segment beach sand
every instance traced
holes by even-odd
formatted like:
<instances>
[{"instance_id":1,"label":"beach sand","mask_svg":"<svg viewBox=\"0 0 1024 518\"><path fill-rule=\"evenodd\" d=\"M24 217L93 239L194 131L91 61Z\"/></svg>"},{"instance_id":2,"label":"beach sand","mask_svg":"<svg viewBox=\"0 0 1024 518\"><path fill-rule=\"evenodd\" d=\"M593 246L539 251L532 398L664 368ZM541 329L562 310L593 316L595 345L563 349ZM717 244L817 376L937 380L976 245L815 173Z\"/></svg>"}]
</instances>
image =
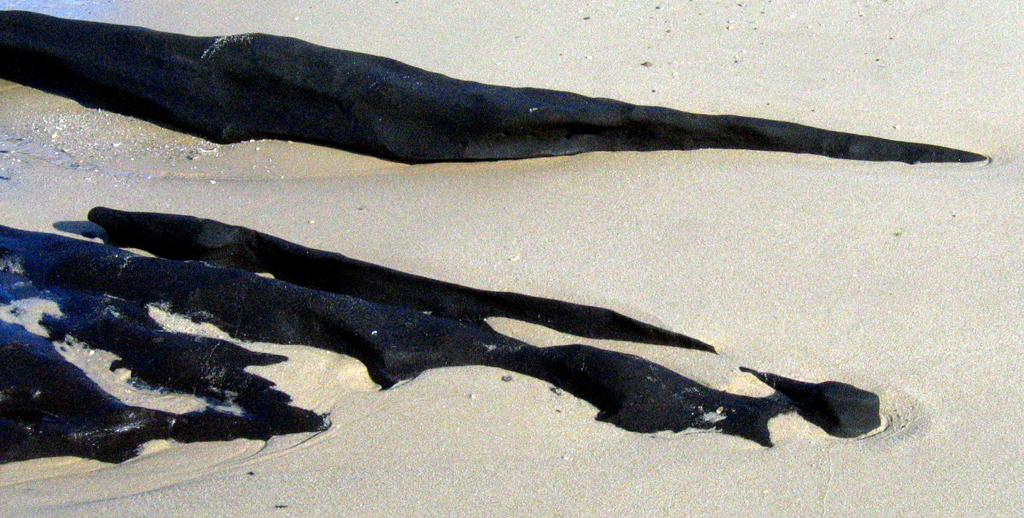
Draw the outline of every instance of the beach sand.
<instances>
[{"instance_id":1,"label":"beach sand","mask_svg":"<svg viewBox=\"0 0 1024 518\"><path fill-rule=\"evenodd\" d=\"M426 0L193 2L0 2L0 7L18 7L199 35L266 32L384 56L459 78L504 85L545 87L703 113L735 113L964 149L992 156L991 164L913 166L741 151L610 153L480 164L403 165L304 144L264 141L222 146L0 80L0 213L6 226L48 232L60 221L82 221L91 206L191 214L246 226L302 244L461 284L603 305L712 343L721 355L623 343L582 341L643 356L707 384L752 393L766 390L736 368L743 365L809 381L841 380L879 393L889 426L873 436L857 440L834 439L795 416L772 421L773 449L714 433L637 435L594 420L594 407L530 378L483 367L434 370L389 391L376 391L357 362L331 355L292 349L296 371L266 374L312 405L330 410L333 426L324 434L192 445L153 444L146 455L118 466L65 458L0 466L0 515L7 516L898 516L1016 516L1024 502L1024 443L1015 437L1024 425L1024 247L1024 110L1021 5L1009 2L884 1L607 2L531 1L497 4ZM496 322L500 328L537 344L581 341L515 322Z\"/></svg>"}]
</instances>

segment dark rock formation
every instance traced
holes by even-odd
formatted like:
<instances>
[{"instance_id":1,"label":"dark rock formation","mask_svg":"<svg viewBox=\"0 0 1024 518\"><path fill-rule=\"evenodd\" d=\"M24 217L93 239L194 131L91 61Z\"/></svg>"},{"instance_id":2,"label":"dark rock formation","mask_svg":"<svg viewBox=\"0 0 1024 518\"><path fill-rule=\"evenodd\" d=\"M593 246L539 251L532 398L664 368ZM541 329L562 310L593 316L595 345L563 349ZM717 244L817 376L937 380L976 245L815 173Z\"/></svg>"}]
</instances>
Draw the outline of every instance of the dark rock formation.
<instances>
[{"instance_id":1,"label":"dark rock formation","mask_svg":"<svg viewBox=\"0 0 1024 518\"><path fill-rule=\"evenodd\" d=\"M151 305L198 322L213 323L237 340L306 345L349 355L363 362L374 380L385 389L431 368L472 365L492 366L544 380L597 406L599 419L636 432L695 429L716 430L769 446L768 419L793 410L833 435L850 438L879 426L877 396L837 382L806 383L748 370L779 391L765 398L741 396L709 388L642 358L583 345L536 347L494 332L482 319L492 316L508 316L588 337L630 340L711 351L710 345L639 322L609 310L510 293L489 292L423 278L300 246L252 230L187 216L124 212L96 207L88 218L103 227L112 243L144 249L160 257L143 257L107 244L0 227L0 365L0 463L51 456L73 455L116 463L135 456L143 442L169 438L180 442L268 438L273 435L324 430L329 417L292 406L289 396L275 389L274 384L244 370L246 366L275 364L285 357L250 351L233 342L166 330L149 315ZM113 353L119 358L110 368L129 368L132 383L164 391L194 395L212 403L204 410L179 414L130 406L115 398L62 356L57 348L68 342ZM38 313L38 328L15 319L27 300L55 303L59 310ZM272 272L274 279L254 272Z\"/></svg>"},{"instance_id":2,"label":"dark rock formation","mask_svg":"<svg viewBox=\"0 0 1024 518\"><path fill-rule=\"evenodd\" d=\"M224 144L259 138L279 138L318 143L401 162L424 162L513 159L604 151L684 150L703 148L725 148L808 153L854 160L918 162L976 162L987 157L965 151L818 129L793 123L726 115L703 115L535 88L509 88L453 79L386 58L318 46L297 39L259 34L218 37L195 37L124 26L56 18L28 12L4 11L0 13L0 77L74 99L86 105L139 117Z\"/></svg>"}]
</instances>

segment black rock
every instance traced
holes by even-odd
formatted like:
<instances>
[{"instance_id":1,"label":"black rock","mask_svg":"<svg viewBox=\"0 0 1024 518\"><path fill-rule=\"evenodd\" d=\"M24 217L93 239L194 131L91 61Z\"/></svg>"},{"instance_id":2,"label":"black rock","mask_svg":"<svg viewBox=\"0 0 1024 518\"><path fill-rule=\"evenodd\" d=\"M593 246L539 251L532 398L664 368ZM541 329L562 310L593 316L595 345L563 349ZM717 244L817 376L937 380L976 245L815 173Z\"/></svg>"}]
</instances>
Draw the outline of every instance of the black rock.
<instances>
[{"instance_id":1,"label":"black rock","mask_svg":"<svg viewBox=\"0 0 1024 518\"><path fill-rule=\"evenodd\" d=\"M973 162L987 160L983 155L948 148L835 132L791 123L729 115L703 115L537 88L510 88L454 79L381 57L319 46L296 39L258 33L219 37L193 37L133 27L57 18L29 12L0 11L0 77L74 99L86 105L135 116L223 144L267 137L312 142L402 162L425 162L512 159L603 151L637 151L724 148L807 153L854 160L918 162Z\"/></svg>"},{"instance_id":2,"label":"black rock","mask_svg":"<svg viewBox=\"0 0 1024 518\"><path fill-rule=\"evenodd\" d=\"M492 366L543 380L596 406L599 419L636 433L709 429L771 446L767 420L794 409L833 435L848 436L870 420L862 403L872 394L839 383L805 384L768 374L754 373L787 397L748 397L712 389L640 357L583 345L536 347L495 332L483 320L490 316L507 316L590 337L630 340L711 351L705 343L603 309L510 293L489 292L413 276L327 252L308 249L252 230L187 216L125 212L96 207L88 217L105 229L111 242L141 248L163 257L144 257L107 244L0 227L0 305L15 313L20 300L50 301L60 309L40 315L41 331L0 318L0 463L51 456L72 455L118 463L134 456L145 441L168 438L181 442L268 438L279 434L321 431L328 427L330 417L292 406L290 397L245 367L285 362L284 356L249 351L233 341L191 335L164 328L149 315L152 307L220 328L236 340L305 345L352 356L365 364L372 379L385 389L433 368L474 365ZM177 414L127 405L105 391L57 351L67 341L118 356L111 369L128 368L133 383L161 391L193 395L211 403L205 410ZM853 394L857 404L837 404L836 394ZM858 407L855 419L846 417L850 406Z\"/></svg>"},{"instance_id":3,"label":"black rock","mask_svg":"<svg viewBox=\"0 0 1024 518\"><path fill-rule=\"evenodd\" d=\"M859 437L877 429L881 426L880 409L880 401L876 394L845 383L830 381L819 383L803 382L768 373L764 373L742 367L742 371L753 375L783 395L791 401L800 415L833 436L847 438Z\"/></svg>"}]
</instances>

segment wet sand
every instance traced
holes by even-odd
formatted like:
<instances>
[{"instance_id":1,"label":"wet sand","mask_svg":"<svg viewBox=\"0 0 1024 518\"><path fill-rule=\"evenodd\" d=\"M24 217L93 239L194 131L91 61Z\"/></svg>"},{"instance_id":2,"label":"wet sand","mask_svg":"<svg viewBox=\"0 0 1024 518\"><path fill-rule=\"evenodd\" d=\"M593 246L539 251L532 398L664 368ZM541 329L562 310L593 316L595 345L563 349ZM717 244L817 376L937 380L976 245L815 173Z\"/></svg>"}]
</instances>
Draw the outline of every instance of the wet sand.
<instances>
[{"instance_id":1,"label":"wet sand","mask_svg":"<svg viewBox=\"0 0 1024 518\"><path fill-rule=\"evenodd\" d=\"M341 358L296 357L291 392L332 411L333 428L318 436L288 436L262 442L152 446L147 456L116 466L67 458L0 466L0 514L6 516L195 515L494 516L731 516L758 512L783 516L1011 516L1020 506L1022 399L1024 170L1024 97L1016 85L1023 73L1017 40L1024 23L1004 1L966 5L870 1L855 3L612 3L528 2L506 7L437 2L206 2L201 10L185 2L99 2L83 17L200 35L265 32L386 56L459 78L506 85L546 87L697 112L739 114L960 148L993 156L989 165L870 164L805 156L735 151L624 153L474 164L403 165L304 144L262 141L223 146L0 81L0 209L6 226L51 232L58 221L82 221L91 206L186 213L244 225L302 244L453 282L606 306L713 343L720 356L624 343L586 342L643 356L711 385L749 393L763 389L736 367L746 365L802 379L846 381L880 393L890 426L862 441L834 439L794 416L774 420L772 449L717 434L638 435L595 421L593 407L535 380L486 368L443 369L382 393L373 389L358 366ZM499 327L536 344L563 343L569 338L518 323L498 322Z\"/></svg>"}]
</instances>

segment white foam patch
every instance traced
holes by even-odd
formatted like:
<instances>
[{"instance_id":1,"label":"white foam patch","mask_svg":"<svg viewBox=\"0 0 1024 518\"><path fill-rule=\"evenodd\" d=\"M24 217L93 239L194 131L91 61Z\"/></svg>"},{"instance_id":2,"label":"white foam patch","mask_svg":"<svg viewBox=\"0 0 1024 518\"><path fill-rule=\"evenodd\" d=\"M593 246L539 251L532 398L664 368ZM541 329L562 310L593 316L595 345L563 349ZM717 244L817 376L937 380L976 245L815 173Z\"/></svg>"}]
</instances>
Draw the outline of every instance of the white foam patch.
<instances>
[{"instance_id":1,"label":"white foam patch","mask_svg":"<svg viewBox=\"0 0 1024 518\"><path fill-rule=\"evenodd\" d=\"M49 332L39 323L45 315L59 318L63 315L58 304L53 301L41 298L28 298L14 301L6 305L0 305L0 321L10 324L19 325L32 334L49 339ZM0 269L4 268L0 264Z\"/></svg>"},{"instance_id":2,"label":"white foam patch","mask_svg":"<svg viewBox=\"0 0 1024 518\"><path fill-rule=\"evenodd\" d=\"M234 44L245 45L251 42L254 34L248 33L246 34L240 34L224 36L215 39L213 43L205 50L201 56L201 59L207 59L227 46Z\"/></svg>"},{"instance_id":3,"label":"white foam patch","mask_svg":"<svg viewBox=\"0 0 1024 518\"><path fill-rule=\"evenodd\" d=\"M24 266L18 258L12 257L0 258L0 272L5 272L17 275L25 275Z\"/></svg>"},{"instance_id":4,"label":"white foam patch","mask_svg":"<svg viewBox=\"0 0 1024 518\"><path fill-rule=\"evenodd\" d=\"M275 383L275 389L290 395L292 399L292 405L319 413L330 412L337 400L345 393L375 391L381 388L372 381L366 368L362 363L352 357L308 346L238 341L213 324L194 321L187 317L169 312L165 306L149 304L148 309L151 318L168 331L229 341L251 351L286 356L288 360L272 365L247 367L245 371Z\"/></svg>"},{"instance_id":5,"label":"white foam patch","mask_svg":"<svg viewBox=\"0 0 1024 518\"><path fill-rule=\"evenodd\" d=\"M706 422L712 424L718 423L727 419L727 417L724 413L724 408L721 407L716 410L712 412L706 412L702 415L702 419Z\"/></svg>"}]
</instances>

